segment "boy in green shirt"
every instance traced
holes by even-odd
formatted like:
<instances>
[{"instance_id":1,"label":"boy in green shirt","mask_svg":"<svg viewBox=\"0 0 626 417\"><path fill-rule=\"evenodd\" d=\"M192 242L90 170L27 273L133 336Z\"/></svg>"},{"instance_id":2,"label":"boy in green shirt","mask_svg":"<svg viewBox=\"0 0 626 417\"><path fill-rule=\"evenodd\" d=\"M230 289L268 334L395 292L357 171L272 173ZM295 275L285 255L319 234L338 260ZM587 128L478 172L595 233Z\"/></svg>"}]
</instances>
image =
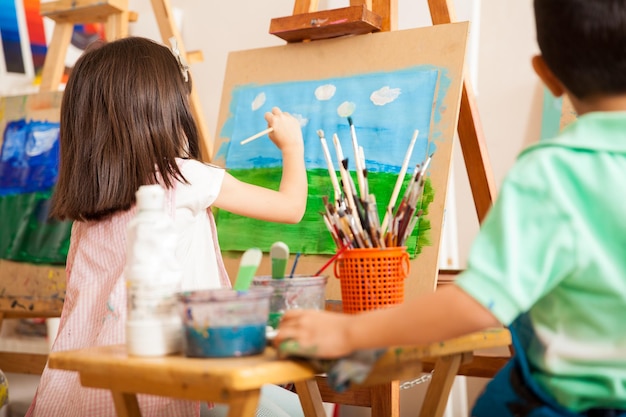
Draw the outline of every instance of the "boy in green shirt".
<instances>
[{"instance_id":1,"label":"boy in green shirt","mask_svg":"<svg viewBox=\"0 0 626 417\"><path fill-rule=\"evenodd\" d=\"M605 417L626 416L626 0L534 0L538 44L542 53L531 60L535 71L555 96L567 95L580 117L556 137L527 148L520 156L503 183L499 197L484 222L471 250L467 269L452 285L392 308L355 315L292 310L284 316L275 344L292 338L304 349L314 349L319 357L340 357L358 349L433 342L504 324L511 328L517 354L487 387L475 406L471 416L526 416L539 417L574 416Z\"/></svg>"}]
</instances>

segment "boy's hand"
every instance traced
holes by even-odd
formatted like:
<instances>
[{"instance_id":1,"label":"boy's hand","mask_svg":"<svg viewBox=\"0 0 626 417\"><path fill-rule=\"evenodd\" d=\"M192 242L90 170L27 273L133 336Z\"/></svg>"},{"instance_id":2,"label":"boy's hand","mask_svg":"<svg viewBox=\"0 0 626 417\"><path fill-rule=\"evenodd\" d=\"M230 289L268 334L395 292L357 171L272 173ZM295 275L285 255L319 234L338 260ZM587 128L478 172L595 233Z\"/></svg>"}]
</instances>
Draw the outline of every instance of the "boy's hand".
<instances>
[{"instance_id":1,"label":"boy's hand","mask_svg":"<svg viewBox=\"0 0 626 417\"><path fill-rule=\"evenodd\" d=\"M278 353L311 357L328 358L334 358L349 355L354 349L351 345L349 330L352 317L348 315L314 310L291 310L286 312L281 321L278 333L273 343L277 349L283 348L284 352Z\"/></svg>"},{"instance_id":2,"label":"boy's hand","mask_svg":"<svg viewBox=\"0 0 626 417\"><path fill-rule=\"evenodd\" d=\"M302 133L300 124L296 118L286 112L282 112L278 107L274 107L271 112L265 113L265 118L268 124L268 127L273 127L273 132L269 133L269 137L282 152L293 151L303 152L304 147Z\"/></svg>"}]
</instances>

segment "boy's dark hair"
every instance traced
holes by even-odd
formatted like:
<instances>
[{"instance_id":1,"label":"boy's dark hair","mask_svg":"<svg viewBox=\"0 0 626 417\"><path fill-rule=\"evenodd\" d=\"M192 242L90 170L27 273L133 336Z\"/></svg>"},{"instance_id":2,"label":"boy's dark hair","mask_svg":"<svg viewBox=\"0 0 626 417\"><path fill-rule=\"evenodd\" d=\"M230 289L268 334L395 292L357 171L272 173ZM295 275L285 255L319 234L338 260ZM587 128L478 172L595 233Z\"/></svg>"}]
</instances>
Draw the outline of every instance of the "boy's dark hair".
<instances>
[{"instance_id":1,"label":"boy's dark hair","mask_svg":"<svg viewBox=\"0 0 626 417\"><path fill-rule=\"evenodd\" d=\"M601 95L614 95L626 92L626 0L534 0L534 6L538 44L545 62L554 74L574 96L580 99Z\"/></svg>"},{"instance_id":2,"label":"boy's dark hair","mask_svg":"<svg viewBox=\"0 0 626 417\"><path fill-rule=\"evenodd\" d=\"M90 48L78 59L67 82L61 105L60 132L60 173L52 201L51 216L62 219L81 220L103 220L118 211L130 209L135 201L135 193L139 186L158 182L161 177L164 185L171 188L176 178L185 181L174 159L180 157L200 159L198 131L190 109L188 97L191 90L190 82L185 82L178 61L169 48L145 38L129 37Z\"/></svg>"}]
</instances>

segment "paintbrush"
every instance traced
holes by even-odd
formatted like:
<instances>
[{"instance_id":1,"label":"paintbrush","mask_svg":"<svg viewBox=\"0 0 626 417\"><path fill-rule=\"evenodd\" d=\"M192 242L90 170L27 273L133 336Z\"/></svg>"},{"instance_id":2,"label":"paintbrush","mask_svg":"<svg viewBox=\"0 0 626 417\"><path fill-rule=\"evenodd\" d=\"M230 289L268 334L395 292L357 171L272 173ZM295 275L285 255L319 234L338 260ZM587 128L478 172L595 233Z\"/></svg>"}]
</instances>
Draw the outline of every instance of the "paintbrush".
<instances>
[{"instance_id":1,"label":"paintbrush","mask_svg":"<svg viewBox=\"0 0 626 417\"><path fill-rule=\"evenodd\" d=\"M350 213L349 208L346 210L339 209L337 212L338 215L344 231L350 238L352 246L359 248L363 248L365 246L358 229L354 217Z\"/></svg>"},{"instance_id":2,"label":"paintbrush","mask_svg":"<svg viewBox=\"0 0 626 417\"><path fill-rule=\"evenodd\" d=\"M337 209L330 203L327 204L327 210L330 214L331 223L334 227L336 231L340 241L342 242L342 246L346 244L351 245L352 243L350 237L344 231L340 220L337 211L345 209L345 204L342 202L340 206L337 207Z\"/></svg>"},{"instance_id":3,"label":"paintbrush","mask_svg":"<svg viewBox=\"0 0 626 417\"><path fill-rule=\"evenodd\" d=\"M244 145L256 139L272 132L273 132L274 128L270 127L253 135L245 139L240 142L241 145Z\"/></svg>"},{"instance_id":4,"label":"paintbrush","mask_svg":"<svg viewBox=\"0 0 626 417\"><path fill-rule=\"evenodd\" d=\"M328 196L322 196L325 212L320 213L323 217L327 227L333 238L335 242L338 247L342 246L341 242L341 238L338 233L338 229L335 225L335 222L333 214L334 209L332 204L328 200Z\"/></svg>"},{"instance_id":5,"label":"paintbrush","mask_svg":"<svg viewBox=\"0 0 626 417\"><path fill-rule=\"evenodd\" d=\"M299 260L301 256L301 252L297 252L295 256L294 261L290 274L289 278L293 278Z\"/></svg>"},{"instance_id":6,"label":"paintbrush","mask_svg":"<svg viewBox=\"0 0 626 417\"><path fill-rule=\"evenodd\" d=\"M338 201L341 199L341 192L338 181L336 172L332 161L324 134L323 130L319 129L317 133L320 139L321 144L326 161L331 181L335 195L335 200Z\"/></svg>"},{"instance_id":7,"label":"paintbrush","mask_svg":"<svg viewBox=\"0 0 626 417\"><path fill-rule=\"evenodd\" d=\"M380 228L380 221L378 213L377 204L376 199L374 194L368 194L368 210L369 212L368 217L371 223L371 227L375 234L375 238L377 241L379 247L384 248L386 247ZM374 239L374 235L372 238Z\"/></svg>"},{"instance_id":8,"label":"paintbrush","mask_svg":"<svg viewBox=\"0 0 626 417\"><path fill-rule=\"evenodd\" d=\"M363 168L360 161L359 154L359 147L356 134L356 130L351 116L348 116L347 118L350 128L353 150L355 158L355 162L357 177L357 181L359 188L359 192L361 196L365 195L364 192Z\"/></svg>"},{"instance_id":9,"label":"paintbrush","mask_svg":"<svg viewBox=\"0 0 626 417\"><path fill-rule=\"evenodd\" d=\"M359 157L361 164L361 168L363 183L363 188L361 198L363 201L367 201L367 197L369 193L369 188L367 176L367 169L365 163L364 149L361 145L359 148Z\"/></svg>"},{"instance_id":10,"label":"paintbrush","mask_svg":"<svg viewBox=\"0 0 626 417\"><path fill-rule=\"evenodd\" d=\"M349 247L347 245L342 247L321 267L314 275L314 276L318 276L319 275Z\"/></svg>"},{"instance_id":11,"label":"paintbrush","mask_svg":"<svg viewBox=\"0 0 626 417\"><path fill-rule=\"evenodd\" d=\"M422 195L425 183L425 179L426 171L428 168L432 159L432 156L429 156L423 164L420 169L419 176L418 174L419 180L419 186L416 193L414 197L414 201L418 201L416 200ZM417 184L418 180L416 180Z\"/></svg>"},{"instance_id":12,"label":"paintbrush","mask_svg":"<svg viewBox=\"0 0 626 417\"><path fill-rule=\"evenodd\" d=\"M347 200L348 206L351 210L355 211L356 209L353 194L351 187L352 180L348 171L347 159L344 159L342 149L338 136L335 133L333 136L333 142L334 144L339 167L342 184L344 190L344 194Z\"/></svg>"},{"instance_id":13,"label":"paintbrush","mask_svg":"<svg viewBox=\"0 0 626 417\"><path fill-rule=\"evenodd\" d=\"M241 259L238 272L233 289L239 291L245 291L249 289L262 258L262 251L258 248L250 248L244 252Z\"/></svg>"},{"instance_id":14,"label":"paintbrush","mask_svg":"<svg viewBox=\"0 0 626 417\"><path fill-rule=\"evenodd\" d=\"M387 228L388 223L390 215L392 212L394 207L403 182L404 178L408 165L419 131L416 129L410 142L399 174L390 199L389 203L387 207L386 213L381 226L381 233L384 234Z\"/></svg>"},{"instance_id":15,"label":"paintbrush","mask_svg":"<svg viewBox=\"0 0 626 417\"><path fill-rule=\"evenodd\" d=\"M411 220L403 236L401 237L399 246L403 246L407 239L412 233L420 218L422 214L420 210Z\"/></svg>"},{"instance_id":16,"label":"paintbrush","mask_svg":"<svg viewBox=\"0 0 626 417\"><path fill-rule=\"evenodd\" d=\"M329 232L330 232L334 242L337 247L341 247L342 245L339 239L339 237L335 228L332 224L331 221L326 213L322 212L320 212L323 218L325 224Z\"/></svg>"},{"instance_id":17,"label":"paintbrush","mask_svg":"<svg viewBox=\"0 0 626 417\"><path fill-rule=\"evenodd\" d=\"M366 203L359 198L355 198L357 209L357 215L355 218L355 223L357 223L359 232L366 247L374 247L372 241L371 243L369 222L367 218L367 211Z\"/></svg>"},{"instance_id":18,"label":"paintbrush","mask_svg":"<svg viewBox=\"0 0 626 417\"><path fill-rule=\"evenodd\" d=\"M273 279L281 279L285 277L287 262L289 255L289 248L283 241L274 242L270 248L271 270Z\"/></svg>"},{"instance_id":19,"label":"paintbrush","mask_svg":"<svg viewBox=\"0 0 626 417\"><path fill-rule=\"evenodd\" d=\"M361 201L356 193L356 188L351 175L349 174L348 165L348 160L347 158L342 161L343 170L346 174L348 184L350 185L346 191L352 193L348 196L349 204L351 201L352 204L346 212L351 215L352 218L354 218L354 222L353 227L363 241L364 242L367 240L366 235L364 232L364 223L362 222L361 211L361 206L360 208ZM355 219L354 216L358 216Z\"/></svg>"},{"instance_id":20,"label":"paintbrush","mask_svg":"<svg viewBox=\"0 0 626 417\"><path fill-rule=\"evenodd\" d=\"M418 218L421 214L421 210L419 210L417 216L415 216L418 200L422 197L425 183L425 175L432 158L432 156L428 156L424 163L416 167L416 173L414 173L414 177L408 187L400 207L403 208L402 214L398 208L398 214L402 215L397 234L399 245L402 245L411 233L415 226Z\"/></svg>"}]
</instances>

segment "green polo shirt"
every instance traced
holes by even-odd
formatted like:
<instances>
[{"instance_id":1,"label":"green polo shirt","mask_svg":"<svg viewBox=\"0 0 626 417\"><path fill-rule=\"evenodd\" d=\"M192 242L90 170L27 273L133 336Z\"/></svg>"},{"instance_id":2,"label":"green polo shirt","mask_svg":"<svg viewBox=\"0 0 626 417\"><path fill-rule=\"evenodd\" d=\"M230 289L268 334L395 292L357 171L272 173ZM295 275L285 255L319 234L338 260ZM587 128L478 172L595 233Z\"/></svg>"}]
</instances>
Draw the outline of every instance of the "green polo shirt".
<instances>
[{"instance_id":1,"label":"green polo shirt","mask_svg":"<svg viewBox=\"0 0 626 417\"><path fill-rule=\"evenodd\" d=\"M584 114L554 139L543 141L524 150L502 184L499 196L484 222L471 250L467 270L458 278L457 285L486 307L503 323L508 325L520 314L527 313L532 323L532 333L523 341L533 375L541 387L559 403L575 412L595 407L626 408L626 111Z\"/></svg>"}]
</instances>

